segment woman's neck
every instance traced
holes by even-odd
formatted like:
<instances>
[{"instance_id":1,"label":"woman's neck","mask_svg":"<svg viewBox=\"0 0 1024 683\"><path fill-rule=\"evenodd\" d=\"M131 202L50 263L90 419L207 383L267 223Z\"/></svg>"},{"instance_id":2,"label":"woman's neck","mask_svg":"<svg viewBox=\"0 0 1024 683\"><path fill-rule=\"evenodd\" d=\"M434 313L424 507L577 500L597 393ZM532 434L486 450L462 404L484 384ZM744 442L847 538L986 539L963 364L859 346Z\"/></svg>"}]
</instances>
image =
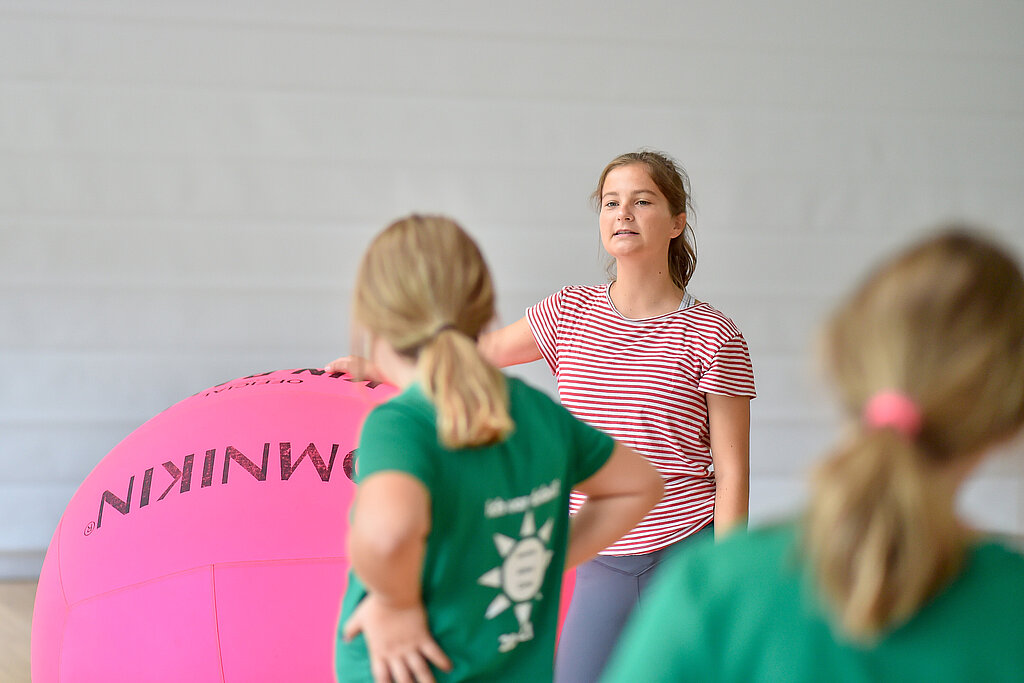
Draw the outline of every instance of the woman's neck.
<instances>
[{"instance_id":1,"label":"woman's neck","mask_svg":"<svg viewBox=\"0 0 1024 683\"><path fill-rule=\"evenodd\" d=\"M625 317L634 319L647 318L665 314L678 309L684 293L673 281L666 265L660 268L638 263L624 262L620 260L617 264L617 278L612 284L609 294L617 310Z\"/></svg>"}]
</instances>

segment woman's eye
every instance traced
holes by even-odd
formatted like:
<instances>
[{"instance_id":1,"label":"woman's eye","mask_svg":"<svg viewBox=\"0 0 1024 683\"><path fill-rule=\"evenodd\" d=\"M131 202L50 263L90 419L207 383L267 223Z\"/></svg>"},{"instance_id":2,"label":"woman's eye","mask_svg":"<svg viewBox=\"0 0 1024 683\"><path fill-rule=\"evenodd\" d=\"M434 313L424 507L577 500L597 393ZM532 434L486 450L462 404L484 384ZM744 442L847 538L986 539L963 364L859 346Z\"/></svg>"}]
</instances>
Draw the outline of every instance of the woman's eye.
<instances>
[{"instance_id":1,"label":"woman's eye","mask_svg":"<svg viewBox=\"0 0 1024 683\"><path fill-rule=\"evenodd\" d=\"M609 201L605 203L605 207L608 208L615 208L619 204L615 201Z\"/></svg>"},{"instance_id":2,"label":"woman's eye","mask_svg":"<svg viewBox=\"0 0 1024 683\"><path fill-rule=\"evenodd\" d=\"M649 201L645 200L638 200L637 203L637 205L649 205L650 203Z\"/></svg>"}]
</instances>

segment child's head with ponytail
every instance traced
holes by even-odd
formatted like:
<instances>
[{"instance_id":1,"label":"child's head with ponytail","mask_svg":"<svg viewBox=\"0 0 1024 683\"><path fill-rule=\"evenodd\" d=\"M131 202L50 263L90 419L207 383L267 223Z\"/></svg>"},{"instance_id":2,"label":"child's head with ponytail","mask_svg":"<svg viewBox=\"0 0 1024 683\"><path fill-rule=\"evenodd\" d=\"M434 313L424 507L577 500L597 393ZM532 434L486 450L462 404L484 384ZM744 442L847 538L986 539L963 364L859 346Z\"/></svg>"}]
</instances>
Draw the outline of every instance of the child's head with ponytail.
<instances>
[{"instance_id":1,"label":"child's head with ponytail","mask_svg":"<svg viewBox=\"0 0 1024 683\"><path fill-rule=\"evenodd\" d=\"M353 316L356 324L375 338L382 339L398 353L415 362L424 392L436 407L439 439L449 449L483 445L501 440L514 427L508 412L508 395L503 375L481 357L475 340L495 315L493 286L487 266L475 242L453 221L445 217L413 215L393 223L374 239L360 264L353 300Z\"/></svg>"},{"instance_id":2,"label":"child's head with ponytail","mask_svg":"<svg viewBox=\"0 0 1024 683\"><path fill-rule=\"evenodd\" d=\"M952 229L923 242L878 269L837 311L825 329L822 356L850 421L849 434L815 472L806 524L806 548L825 598L846 635L866 641L911 616L958 571L967 538L955 516L954 491L984 451L1018 431L1024 421L1024 284L1019 267L1000 247L963 229Z\"/></svg>"}]
</instances>

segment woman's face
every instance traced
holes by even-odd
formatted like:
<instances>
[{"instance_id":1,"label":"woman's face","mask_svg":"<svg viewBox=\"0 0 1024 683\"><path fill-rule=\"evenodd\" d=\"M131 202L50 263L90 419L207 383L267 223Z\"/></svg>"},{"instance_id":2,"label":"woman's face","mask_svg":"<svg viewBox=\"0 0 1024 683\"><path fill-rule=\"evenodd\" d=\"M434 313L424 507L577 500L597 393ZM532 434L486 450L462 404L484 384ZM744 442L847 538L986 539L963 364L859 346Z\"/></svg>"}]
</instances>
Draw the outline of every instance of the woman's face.
<instances>
[{"instance_id":1,"label":"woman's face","mask_svg":"<svg viewBox=\"0 0 1024 683\"><path fill-rule=\"evenodd\" d=\"M669 243L673 238L681 234L685 225L685 214L673 215L668 201L651 177L643 164L637 163L615 168L606 175L602 190L599 222L602 245L609 254L617 260L625 258L639 258L663 261L667 258Z\"/></svg>"}]
</instances>

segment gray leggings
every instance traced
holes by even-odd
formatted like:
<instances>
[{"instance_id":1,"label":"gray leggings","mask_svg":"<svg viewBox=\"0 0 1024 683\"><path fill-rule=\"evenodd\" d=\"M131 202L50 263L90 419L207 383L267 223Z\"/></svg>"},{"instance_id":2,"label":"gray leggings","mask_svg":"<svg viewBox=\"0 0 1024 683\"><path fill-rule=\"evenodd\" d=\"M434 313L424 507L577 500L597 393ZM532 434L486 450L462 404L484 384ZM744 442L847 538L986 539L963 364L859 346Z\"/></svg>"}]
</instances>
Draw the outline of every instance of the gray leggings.
<instances>
[{"instance_id":1,"label":"gray leggings","mask_svg":"<svg viewBox=\"0 0 1024 683\"><path fill-rule=\"evenodd\" d=\"M699 532L672 546L652 553L628 556L599 556L577 567L575 588L562 630L555 661L555 683L593 683L597 681L634 607L639 605L641 596L653 577L659 564L681 546L710 532L713 525L709 525Z\"/></svg>"}]
</instances>

